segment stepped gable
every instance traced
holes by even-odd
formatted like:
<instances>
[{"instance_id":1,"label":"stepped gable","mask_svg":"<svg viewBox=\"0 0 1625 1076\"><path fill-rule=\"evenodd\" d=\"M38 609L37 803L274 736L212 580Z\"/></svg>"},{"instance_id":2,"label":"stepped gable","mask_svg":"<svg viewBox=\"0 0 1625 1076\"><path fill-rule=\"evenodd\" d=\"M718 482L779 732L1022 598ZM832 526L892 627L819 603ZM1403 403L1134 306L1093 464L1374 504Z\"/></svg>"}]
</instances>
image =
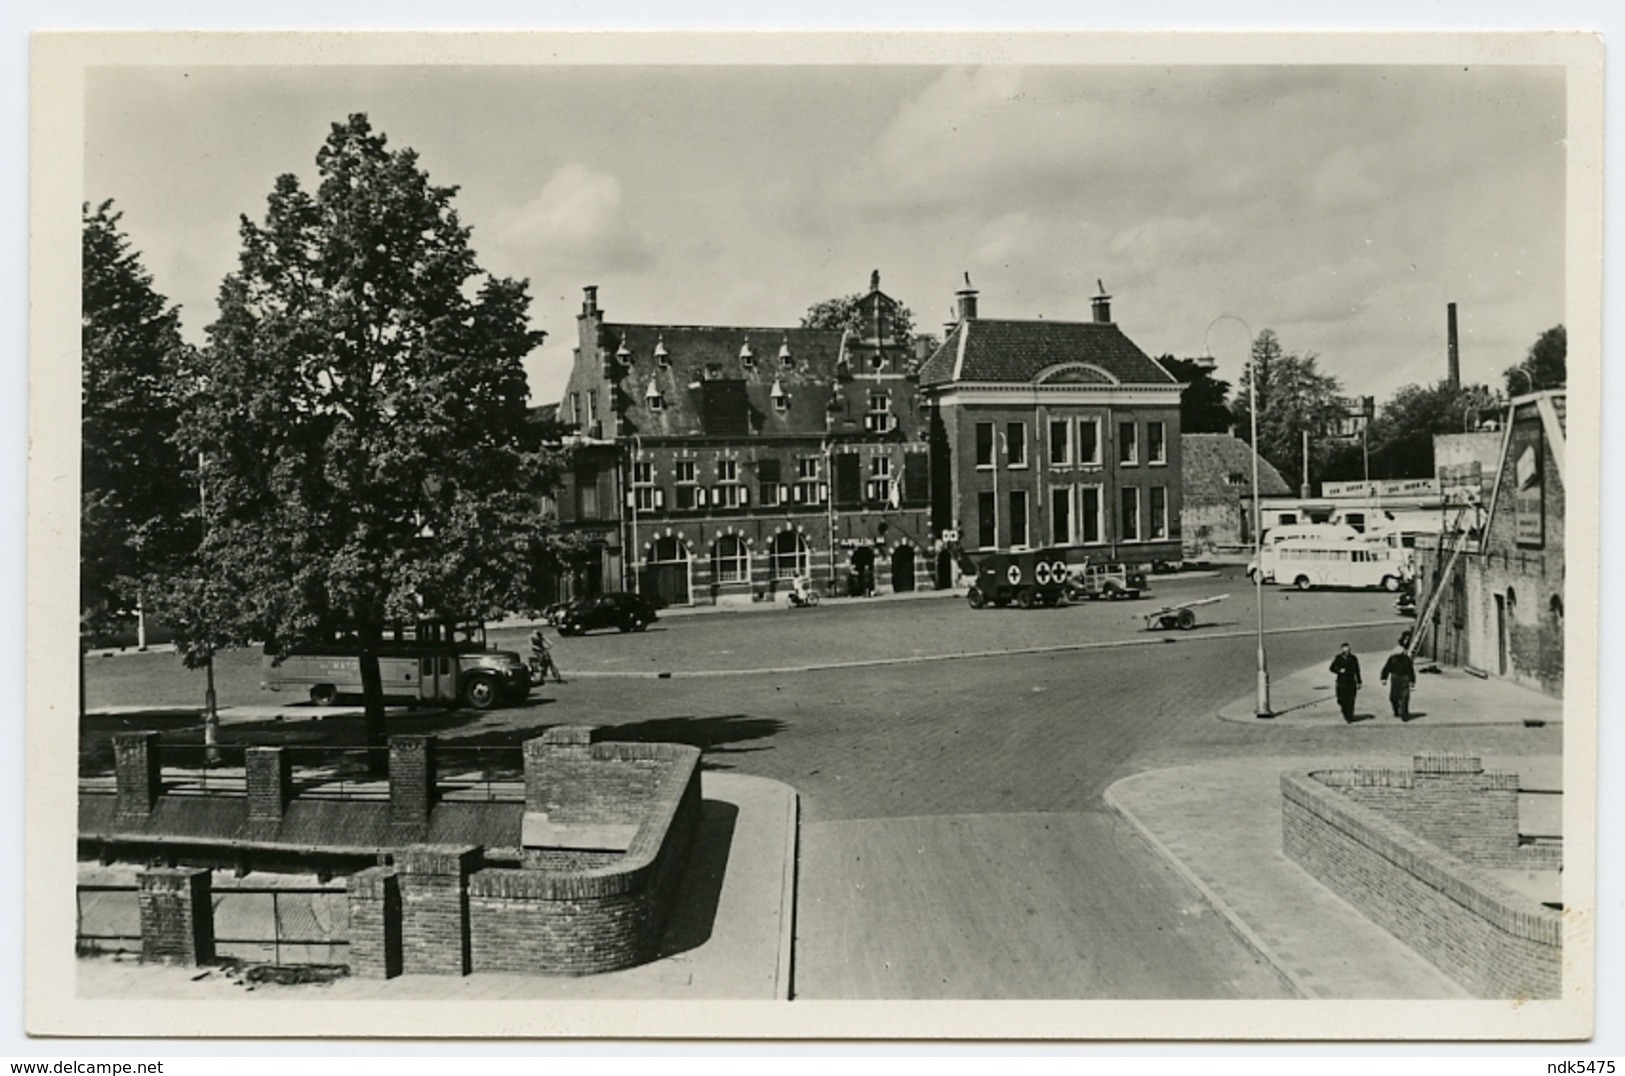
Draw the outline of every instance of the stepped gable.
<instances>
[{"instance_id":1,"label":"stepped gable","mask_svg":"<svg viewBox=\"0 0 1625 1076\"><path fill-rule=\"evenodd\" d=\"M1114 323L988 319L962 320L921 369L922 386L958 382L1032 383L1045 370L1067 363L1080 363L1099 368L1118 383L1166 385L1176 379L1136 345Z\"/></svg>"}]
</instances>

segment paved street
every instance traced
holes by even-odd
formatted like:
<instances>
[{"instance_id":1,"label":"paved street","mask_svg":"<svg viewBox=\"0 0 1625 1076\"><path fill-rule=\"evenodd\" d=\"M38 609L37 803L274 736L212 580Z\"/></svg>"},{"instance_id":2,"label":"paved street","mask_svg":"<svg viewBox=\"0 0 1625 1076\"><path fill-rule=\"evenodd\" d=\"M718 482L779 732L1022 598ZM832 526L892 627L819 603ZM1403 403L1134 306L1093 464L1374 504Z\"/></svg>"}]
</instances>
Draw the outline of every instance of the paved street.
<instances>
[{"instance_id":1,"label":"paved street","mask_svg":"<svg viewBox=\"0 0 1625 1076\"><path fill-rule=\"evenodd\" d=\"M707 767L785 781L803 794L794 989L799 997L1286 997L1289 989L1103 801L1107 785L1144 769L1229 758L1339 755L1355 747L1342 723L1249 726L1216 719L1219 708L1253 690L1252 592L1233 579L1166 582L1157 597L1176 601L1229 591L1195 632L1145 633L1136 613L1145 603L975 612L949 597L825 607L804 614L775 611L666 618L661 632L564 640L558 652L569 681L526 707L475 714L403 717L401 729L436 731L465 743L517 743L546 725L583 722L607 726L612 737L680 741L704 747ZM1384 649L1399 629L1386 594L1287 594L1267 589L1270 660L1281 675L1327 659L1344 638L1360 650ZM1393 755L1427 747L1509 755L1560 752L1560 728L1362 727L1358 749ZM173 656L141 655L96 660L91 667L91 706L110 704L125 668L149 704L185 704L186 674L170 673L161 694L147 664ZM676 665L683 671L838 663L900 658L900 664L747 675L639 677L579 675ZM233 725L233 732L294 731L339 743L353 734L353 718ZM222 695L262 703L242 686L254 663L233 654L222 662ZM936 660L922 658L1057 645L1077 649ZM1374 623L1380 626L1316 630L1316 625Z\"/></svg>"}]
</instances>

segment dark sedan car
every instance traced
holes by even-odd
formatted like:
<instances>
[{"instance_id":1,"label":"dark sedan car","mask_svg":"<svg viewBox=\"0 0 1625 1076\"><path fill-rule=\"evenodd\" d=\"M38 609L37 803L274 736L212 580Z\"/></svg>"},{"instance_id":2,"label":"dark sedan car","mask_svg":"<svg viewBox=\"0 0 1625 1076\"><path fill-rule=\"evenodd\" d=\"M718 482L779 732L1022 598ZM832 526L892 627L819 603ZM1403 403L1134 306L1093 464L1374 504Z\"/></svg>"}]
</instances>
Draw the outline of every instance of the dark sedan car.
<instances>
[{"instance_id":1,"label":"dark sedan car","mask_svg":"<svg viewBox=\"0 0 1625 1076\"><path fill-rule=\"evenodd\" d=\"M569 603L559 612L557 622L560 633L564 635L577 635L600 628L616 628L623 632L642 631L658 618L656 609L649 601L639 595L625 592L611 592L595 598L578 599Z\"/></svg>"}]
</instances>

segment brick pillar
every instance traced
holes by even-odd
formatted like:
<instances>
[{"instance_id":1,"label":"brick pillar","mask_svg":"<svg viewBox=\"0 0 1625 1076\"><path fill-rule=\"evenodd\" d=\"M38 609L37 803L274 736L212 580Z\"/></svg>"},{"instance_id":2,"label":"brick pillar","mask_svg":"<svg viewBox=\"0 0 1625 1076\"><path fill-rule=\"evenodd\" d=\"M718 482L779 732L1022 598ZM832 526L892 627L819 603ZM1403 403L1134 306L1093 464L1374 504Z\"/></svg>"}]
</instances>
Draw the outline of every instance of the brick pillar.
<instances>
[{"instance_id":1,"label":"brick pillar","mask_svg":"<svg viewBox=\"0 0 1625 1076\"><path fill-rule=\"evenodd\" d=\"M403 849L396 859L401 885L401 946L403 971L409 974L467 975L471 970L468 891L468 877L478 868L484 850L479 846L421 845Z\"/></svg>"},{"instance_id":2,"label":"brick pillar","mask_svg":"<svg viewBox=\"0 0 1625 1076\"><path fill-rule=\"evenodd\" d=\"M292 797L291 770L281 747L249 747L246 752L246 783L248 806L248 819L251 824L268 824L273 826L281 822L287 805Z\"/></svg>"},{"instance_id":3,"label":"brick pillar","mask_svg":"<svg viewBox=\"0 0 1625 1076\"><path fill-rule=\"evenodd\" d=\"M399 880L393 867L372 867L353 874L347 880L350 929L349 964L351 974L361 978L391 978L402 973L402 906Z\"/></svg>"},{"instance_id":4,"label":"brick pillar","mask_svg":"<svg viewBox=\"0 0 1625 1076\"><path fill-rule=\"evenodd\" d=\"M197 868L153 868L138 873L138 896L143 961L190 965L214 963L215 955L211 876L209 870Z\"/></svg>"},{"instance_id":5,"label":"brick pillar","mask_svg":"<svg viewBox=\"0 0 1625 1076\"><path fill-rule=\"evenodd\" d=\"M402 844L421 842L428 836L428 824L435 797L437 777L435 751L435 736L396 736L389 739L389 828L391 841Z\"/></svg>"},{"instance_id":6,"label":"brick pillar","mask_svg":"<svg viewBox=\"0 0 1625 1076\"><path fill-rule=\"evenodd\" d=\"M1431 752L1414 755L1410 816L1415 832L1469 863L1489 866L1500 865L1499 860L1516 853L1519 827L1517 774L1485 771L1479 756L1449 752Z\"/></svg>"},{"instance_id":7,"label":"brick pillar","mask_svg":"<svg viewBox=\"0 0 1625 1076\"><path fill-rule=\"evenodd\" d=\"M143 820L149 815L161 792L161 781L157 749L159 734L155 732L115 734L114 741L117 812L120 821L126 822Z\"/></svg>"}]
</instances>

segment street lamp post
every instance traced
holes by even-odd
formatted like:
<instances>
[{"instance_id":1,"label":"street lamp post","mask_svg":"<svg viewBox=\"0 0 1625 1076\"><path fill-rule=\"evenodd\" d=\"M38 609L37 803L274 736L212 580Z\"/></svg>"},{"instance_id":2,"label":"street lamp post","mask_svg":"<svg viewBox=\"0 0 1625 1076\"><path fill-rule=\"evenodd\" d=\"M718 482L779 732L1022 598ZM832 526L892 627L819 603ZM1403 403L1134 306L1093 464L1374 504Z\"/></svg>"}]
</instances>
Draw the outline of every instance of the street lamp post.
<instances>
[{"instance_id":1,"label":"street lamp post","mask_svg":"<svg viewBox=\"0 0 1625 1076\"><path fill-rule=\"evenodd\" d=\"M1274 717L1270 703L1269 678L1264 638L1260 482L1258 439L1258 415L1256 379L1253 375L1251 352L1252 333L1246 322L1237 316L1225 314L1214 318L1207 328L1206 351L1211 358L1211 330L1221 321L1234 321L1241 327L1248 342L1247 361L1252 467L1251 493L1253 522L1255 604L1256 612L1256 681L1255 718L1268 719Z\"/></svg>"}]
</instances>

